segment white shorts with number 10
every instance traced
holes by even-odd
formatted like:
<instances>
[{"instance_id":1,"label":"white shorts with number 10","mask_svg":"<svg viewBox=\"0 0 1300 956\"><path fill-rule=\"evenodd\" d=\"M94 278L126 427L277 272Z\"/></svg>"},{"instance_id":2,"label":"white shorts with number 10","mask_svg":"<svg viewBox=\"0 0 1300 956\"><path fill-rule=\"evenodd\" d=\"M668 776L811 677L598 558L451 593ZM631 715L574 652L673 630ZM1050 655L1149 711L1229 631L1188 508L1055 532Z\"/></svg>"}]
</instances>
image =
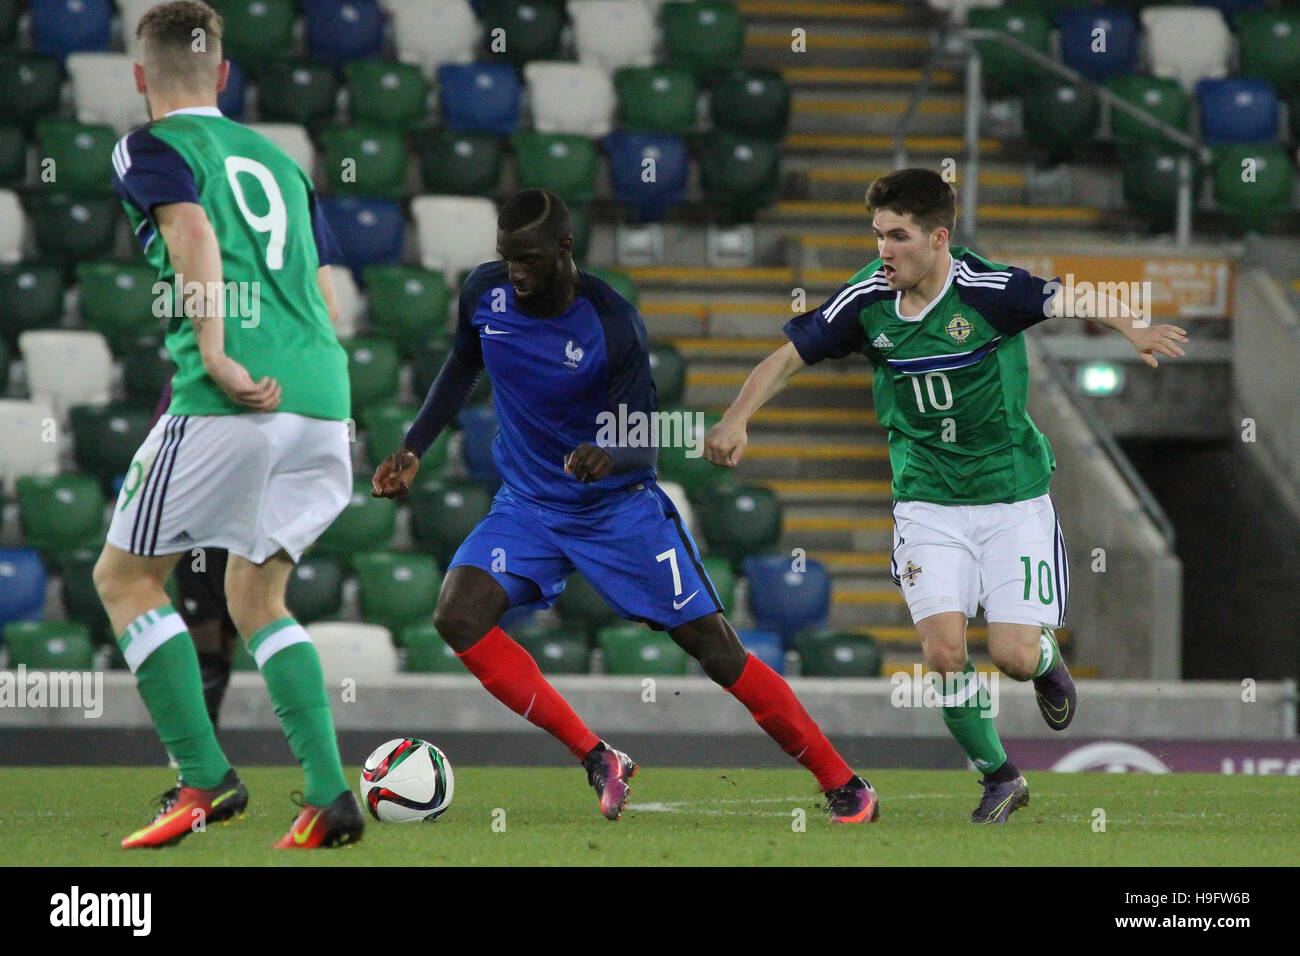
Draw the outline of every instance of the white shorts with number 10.
<instances>
[{"instance_id":1,"label":"white shorts with number 10","mask_svg":"<svg viewBox=\"0 0 1300 956\"><path fill-rule=\"evenodd\" d=\"M1069 586L1066 546L1049 494L1032 499L1008 504L944 505L922 502L895 502L891 577L900 585L914 623L938 613L959 611L972 618L982 604L988 621L1055 627L1063 626Z\"/></svg>"}]
</instances>

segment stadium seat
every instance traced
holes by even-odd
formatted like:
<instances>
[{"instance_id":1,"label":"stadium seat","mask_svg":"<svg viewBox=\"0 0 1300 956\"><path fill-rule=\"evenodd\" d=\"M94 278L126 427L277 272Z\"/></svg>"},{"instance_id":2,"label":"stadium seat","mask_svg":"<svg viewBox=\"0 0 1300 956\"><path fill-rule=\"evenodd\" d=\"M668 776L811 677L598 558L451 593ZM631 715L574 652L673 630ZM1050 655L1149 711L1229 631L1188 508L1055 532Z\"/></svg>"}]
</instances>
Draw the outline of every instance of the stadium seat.
<instances>
[{"instance_id":1,"label":"stadium seat","mask_svg":"<svg viewBox=\"0 0 1300 956\"><path fill-rule=\"evenodd\" d=\"M46 571L37 551L27 548L0 548L0 624L15 621L38 620L42 617L46 594Z\"/></svg>"},{"instance_id":2,"label":"stadium seat","mask_svg":"<svg viewBox=\"0 0 1300 956\"><path fill-rule=\"evenodd\" d=\"M690 430L690 442L684 441L680 446L674 443L659 449L657 468L660 478L678 483L683 487L693 504L700 506L706 490L713 486L728 487L735 485L735 473L733 469L722 469L715 466L702 456L703 438L708 429L719 421L721 416L704 413L702 423L697 421L697 412L689 409L663 409L667 411L679 411L687 417L686 422Z\"/></svg>"},{"instance_id":3,"label":"stadium seat","mask_svg":"<svg viewBox=\"0 0 1300 956\"><path fill-rule=\"evenodd\" d=\"M782 531L782 507L775 493L768 487L743 485L732 487L713 488L699 498L701 527L710 552L728 558L737 569L745 558L765 553L777 545Z\"/></svg>"},{"instance_id":4,"label":"stadium seat","mask_svg":"<svg viewBox=\"0 0 1300 956\"><path fill-rule=\"evenodd\" d=\"M637 220L643 222L659 221L685 199L689 161L689 155L683 139L671 135L617 132L605 138L604 145L608 160L611 185L618 201L630 209Z\"/></svg>"},{"instance_id":5,"label":"stadium seat","mask_svg":"<svg viewBox=\"0 0 1300 956\"><path fill-rule=\"evenodd\" d=\"M82 123L110 125L121 135L149 121L145 99L136 89L133 71L133 59L123 53L70 53L65 63L72 89L77 119Z\"/></svg>"},{"instance_id":6,"label":"stadium seat","mask_svg":"<svg viewBox=\"0 0 1300 956\"><path fill-rule=\"evenodd\" d=\"M590 244L591 232L590 205L584 204L569 204L570 226L573 242L571 254L575 262L581 262L586 258Z\"/></svg>"},{"instance_id":7,"label":"stadium seat","mask_svg":"<svg viewBox=\"0 0 1300 956\"><path fill-rule=\"evenodd\" d=\"M115 350L128 340L160 332L160 319L153 314L156 297L154 291L158 271L150 266L109 262L82 262L76 266L81 324L87 329L102 333ZM170 287L169 296L174 295L174 282Z\"/></svg>"},{"instance_id":8,"label":"stadium seat","mask_svg":"<svg viewBox=\"0 0 1300 956\"><path fill-rule=\"evenodd\" d=\"M628 67L618 71L614 78L618 107L618 120L620 127L630 131L687 135L695 128L697 116L698 85L693 74L682 68L652 67Z\"/></svg>"},{"instance_id":9,"label":"stadium seat","mask_svg":"<svg viewBox=\"0 0 1300 956\"><path fill-rule=\"evenodd\" d=\"M720 131L702 138L700 154L700 175L705 199L716 207L725 220L733 222L751 222L758 212L776 201L780 183L779 150L774 142L754 135Z\"/></svg>"},{"instance_id":10,"label":"stadium seat","mask_svg":"<svg viewBox=\"0 0 1300 956\"><path fill-rule=\"evenodd\" d=\"M0 187L19 187L25 184L28 161L27 153L29 145L27 137L22 127L16 123L0 122Z\"/></svg>"},{"instance_id":11,"label":"stadium seat","mask_svg":"<svg viewBox=\"0 0 1300 956\"><path fill-rule=\"evenodd\" d=\"M465 667L451 647L441 637L431 622L405 626L399 633L397 640L404 652L406 672L466 674Z\"/></svg>"},{"instance_id":12,"label":"stadium seat","mask_svg":"<svg viewBox=\"0 0 1300 956\"><path fill-rule=\"evenodd\" d=\"M564 20L563 0L484 0L480 15L489 60L506 63L517 68L532 60L552 59L558 54Z\"/></svg>"},{"instance_id":13,"label":"stadium seat","mask_svg":"<svg viewBox=\"0 0 1300 956\"><path fill-rule=\"evenodd\" d=\"M64 292L62 270L53 265L36 263L0 264L0 302L4 302L4 308L0 310L0 336L14 343L20 332L30 329L49 328L57 325L62 318Z\"/></svg>"},{"instance_id":14,"label":"stadium seat","mask_svg":"<svg viewBox=\"0 0 1300 956\"><path fill-rule=\"evenodd\" d=\"M452 294L442 274L438 272L417 267L389 266L373 266L364 271L370 325L375 334L394 342L404 358L412 358L420 345L447 332Z\"/></svg>"},{"instance_id":15,"label":"stadium seat","mask_svg":"<svg viewBox=\"0 0 1300 956\"><path fill-rule=\"evenodd\" d=\"M406 129L424 121L427 117L430 85L416 65L377 60L362 60L348 64L344 71L349 95L349 112L354 122Z\"/></svg>"},{"instance_id":16,"label":"stadium seat","mask_svg":"<svg viewBox=\"0 0 1300 956\"><path fill-rule=\"evenodd\" d=\"M448 279L458 283L461 275L484 262L497 259L496 246L497 207L489 198L423 195L415 197L411 203L411 211L415 224L420 251L420 261L424 268L442 272Z\"/></svg>"},{"instance_id":17,"label":"stadium seat","mask_svg":"<svg viewBox=\"0 0 1300 956\"><path fill-rule=\"evenodd\" d=\"M1029 8L1018 6L972 9L968 12L968 23L971 28L996 31L1006 34L1045 56L1050 54L1050 23L1047 17ZM981 57L984 78L994 95L1023 90L1042 79L1044 70L1008 47L987 40L975 44Z\"/></svg>"},{"instance_id":18,"label":"stadium seat","mask_svg":"<svg viewBox=\"0 0 1300 956\"><path fill-rule=\"evenodd\" d=\"M82 124L75 121L50 118L38 122L36 129L41 159L41 181L52 191L78 193L106 193L112 190L112 152L118 138L113 128L102 124Z\"/></svg>"},{"instance_id":19,"label":"stadium seat","mask_svg":"<svg viewBox=\"0 0 1300 956\"><path fill-rule=\"evenodd\" d=\"M772 631L757 629L741 629L736 632L744 649L779 674L785 674L785 649L780 635Z\"/></svg>"},{"instance_id":20,"label":"stadium seat","mask_svg":"<svg viewBox=\"0 0 1300 956\"><path fill-rule=\"evenodd\" d=\"M419 66L427 78L433 79L438 66L447 63L468 63L473 60L482 30L468 0L405 0L391 5L392 33L399 60Z\"/></svg>"},{"instance_id":21,"label":"stadium seat","mask_svg":"<svg viewBox=\"0 0 1300 956\"><path fill-rule=\"evenodd\" d=\"M517 75L510 66L503 64L453 64L441 65L437 71L440 105L443 127L453 130L483 132L509 136L518 128L521 88Z\"/></svg>"},{"instance_id":22,"label":"stadium seat","mask_svg":"<svg viewBox=\"0 0 1300 956\"><path fill-rule=\"evenodd\" d=\"M1288 211L1292 204L1294 171L1287 153L1278 145L1266 144L1218 146L1214 148L1213 183L1214 198L1224 213L1246 229L1257 230Z\"/></svg>"},{"instance_id":23,"label":"stadium seat","mask_svg":"<svg viewBox=\"0 0 1300 956\"><path fill-rule=\"evenodd\" d=\"M315 164L315 150L305 128L299 124L266 122L245 124L250 128L269 139L299 165L309 178L313 176Z\"/></svg>"},{"instance_id":24,"label":"stadium seat","mask_svg":"<svg viewBox=\"0 0 1300 956\"><path fill-rule=\"evenodd\" d=\"M461 479L444 479L435 482L423 483L410 493L411 536L417 547L432 554L442 568L447 566L458 548L474 527L491 509L491 497L486 488L477 481Z\"/></svg>"},{"instance_id":25,"label":"stadium seat","mask_svg":"<svg viewBox=\"0 0 1300 956\"><path fill-rule=\"evenodd\" d=\"M3 337L0 337L0 396L7 392L10 373L11 355L9 346Z\"/></svg>"},{"instance_id":26,"label":"stadium seat","mask_svg":"<svg viewBox=\"0 0 1300 956\"><path fill-rule=\"evenodd\" d=\"M1068 66L1099 83L1111 75L1125 75L1133 73L1136 67L1138 52L1138 32L1131 16L1124 9L1102 8L1062 9L1056 15L1061 34L1062 60Z\"/></svg>"},{"instance_id":27,"label":"stadium seat","mask_svg":"<svg viewBox=\"0 0 1300 956\"><path fill-rule=\"evenodd\" d=\"M359 274L368 266L384 263L396 264L401 258L404 238L405 222L397 201L348 197L321 197L320 206L337 241L345 264Z\"/></svg>"},{"instance_id":28,"label":"stadium seat","mask_svg":"<svg viewBox=\"0 0 1300 956\"><path fill-rule=\"evenodd\" d=\"M444 364L451 350L451 339L449 334L432 338L418 345L411 363L414 394L422 401Z\"/></svg>"},{"instance_id":29,"label":"stadium seat","mask_svg":"<svg viewBox=\"0 0 1300 956\"><path fill-rule=\"evenodd\" d=\"M66 194L51 193L29 196L27 213L38 249L43 257L53 260L68 263L100 258L111 253L121 213L121 202L116 196L74 196Z\"/></svg>"},{"instance_id":30,"label":"stadium seat","mask_svg":"<svg viewBox=\"0 0 1300 956\"><path fill-rule=\"evenodd\" d=\"M1267 81L1282 95L1288 97L1300 94L1300 10L1293 9L1245 11L1237 16L1235 23L1239 39L1240 66L1238 72L1242 76L1259 78Z\"/></svg>"},{"instance_id":31,"label":"stadium seat","mask_svg":"<svg viewBox=\"0 0 1300 956\"><path fill-rule=\"evenodd\" d=\"M1183 131L1188 130L1191 110L1191 97L1176 80L1142 76L1114 76L1105 81L1105 88L1114 95L1145 111L1166 124ZM1112 135L1119 144L1142 143L1155 144L1165 148L1171 145L1161 133L1120 110L1112 108L1110 112Z\"/></svg>"},{"instance_id":32,"label":"stadium seat","mask_svg":"<svg viewBox=\"0 0 1300 956\"><path fill-rule=\"evenodd\" d=\"M728 74L716 83L711 92L710 113L715 128L726 129L776 140L783 139L789 122L790 104L790 90L781 74L774 70L737 70Z\"/></svg>"},{"instance_id":33,"label":"stadium seat","mask_svg":"<svg viewBox=\"0 0 1300 956\"><path fill-rule=\"evenodd\" d=\"M1279 101L1272 87L1265 80L1234 77L1220 80L1203 80L1196 87L1203 141L1208 145L1273 142L1277 140L1280 115Z\"/></svg>"},{"instance_id":34,"label":"stadium seat","mask_svg":"<svg viewBox=\"0 0 1300 956\"><path fill-rule=\"evenodd\" d=\"M95 643L100 644L113 641L115 637L109 619L93 582L93 569L101 551L96 548L79 548L61 555L59 568L62 585L62 600L68 619L77 622L86 627Z\"/></svg>"},{"instance_id":35,"label":"stadium seat","mask_svg":"<svg viewBox=\"0 0 1300 956\"><path fill-rule=\"evenodd\" d=\"M42 53L62 58L72 52L107 50L110 46L113 9L111 0L28 0L30 8L30 29L33 48Z\"/></svg>"},{"instance_id":36,"label":"stadium seat","mask_svg":"<svg viewBox=\"0 0 1300 956\"><path fill-rule=\"evenodd\" d=\"M351 271L345 268L332 268L330 274L330 280L334 294L337 313L334 320L334 328L337 336L342 339L355 337L358 333L358 323L363 310L363 296Z\"/></svg>"},{"instance_id":37,"label":"stadium seat","mask_svg":"<svg viewBox=\"0 0 1300 956\"><path fill-rule=\"evenodd\" d=\"M126 388L127 400L139 407L151 410L156 406L162 391L170 382L177 369L159 335L139 337L125 342L121 348L121 358L123 365L123 380Z\"/></svg>"},{"instance_id":38,"label":"stadium seat","mask_svg":"<svg viewBox=\"0 0 1300 956\"><path fill-rule=\"evenodd\" d=\"M598 632L597 641L603 652L605 672L612 675L644 677L649 676L685 675L689 672L690 657L666 633L653 631L639 623L603 628Z\"/></svg>"},{"instance_id":39,"label":"stadium seat","mask_svg":"<svg viewBox=\"0 0 1300 956\"><path fill-rule=\"evenodd\" d=\"M540 132L569 134L598 138L606 135L612 129L616 103L612 81L607 73L597 67L583 64L548 61L534 61L524 66L524 75L530 91L534 129Z\"/></svg>"},{"instance_id":40,"label":"stadium seat","mask_svg":"<svg viewBox=\"0 0 1300 956\"><path fill-rule=\"evenodd\" d=\"M0 0L0 46L5 47L12 45L16 38L19 18L22 11L21 0Z\"/></svg>"},{"instance_id":41,"label":"stadium seat","mask_svg":"<svg viewBox=\"0 0 1300 956\"><path fill-rule=\"evenodd\" d=\"M157 4L157 0L115 0L120 16L122 36L126 53L137 59L139 46L136 34L138 24L144 13ZM223 54L229 58L229 54L223 37ZM220 0L216 4L212 4L216 9L220 4Z\"/></svg>"},{"instance_id":42,"label":"stadium seat","mask_svg":"<svg viewBox=\"0 0 1300 956\"><path fill-rule=\"evenodd\" d=\"M794 642L801 659L801 675L807 677L841 677L872 678L881 676L883 663L881 652L873 639L869 636L826 629L810 629L797 635Z\"/></svg>"},{"instance_id":43,"label":"stadium seat","mask_svg":"<svg viewBox=\"0 0 1300 956\"><path fill-rule=\"evenodd\" d=\"M1176 220L1179 179L1178 166L1179 150L1157 144L1144 144L1125 151L1122 155L1122 188L1125 201L1132 210L1146 219L1155 230L1168 231L1174 227ZM1199 194L1200 164L1192 160L1192 202Z\"/></svg>"},{"instance_id":44,"label":"stadium seat","mask_svg":"<svg viewBox=\"0 0 1300 956\"><path fill-rule=\"evenodd\" d=\"M590 202L594 194L599 167L599 159L594 143L585 137L529 132L515 134L513 145L516 163L516 181L519 189L546 188L558 194L568 203L586 204Z\"/></svg>"},{"instance_id":45,"label":"stadium seat","mask_svg":"<svg viewBox=\"0 0 1300 956\"><path fill-rule=\"evenodd\" d=\"M469 476L476 481L482 482L494 495L501 482L492 452L492 445L499 428L495 411L492 406L471 406L462 409L457 419L462 429L462 456Z\"/></svg>"},{"instance_id":46,"label":"stadium seat","mask_svg":"<svg viewBox=\"0 0 1300 956\"><path fill-rule=\"evenodd\" d=\"M620 296L635 307L639 306L639 296L634 280L626 273L620 271L595 268L583 268L582 271L600 279L610 286ZM660 405L666 404L661 400Z\"/></svg>"},{"instance_id":47,"label":"stadium seat","mask_svg":"<svg viewBox=\"0 0 1300 956\"><path fill-rule=\"evenodd\" d=\"M351 386L353 414L355 418L360 410L391 398L398 390L400 366L396 345L384 339L373 337L362 337L340 342L348 354L348 369Z\"/></svg>"},{"instance_id":48,"label":"stadium seat","mask_svg":"<svg viewBox=\"0 0 1300 956\"><path fill-rule=\"evenodd\" d=\"M680 352L673 345L666 343L652 343L649 350L649 360L652 376L656 389L659 404L663 406L672 406L678 404L685 389L686 375L686 361Z\"/></svg>"},{"instance_id":49,"label":"stadium seat","mask_svg":"<svg viewBox=\"0 0 1300 956\"><path fill-rule=\"evenodd\" d=\"M397 505L396 500L372 497L369 478L356 481L348 504L331 526L321 535L315 546L320 553L338 556L346 562L353 554L387 548L394 536Z\"/></svg>"},{"instance_id":50,"label":"stadium seat","mask_svg":"<svg viewBox=\"0 0 1300 956\"><path fill-rule=\"evenodd\" d=\"M687 68L706 82L735 67L741 60L745 43L745 26L743 16L732 3L713 0L699 0L699 2L669 2L660 7L667 64Z\"/></svg>"},{"instance_id":51,"label":"stadium seat","mask_svg":"<svg viewBox=\"0 0 1300 956\"><path fill-rule=\"evenodd\" d=\"M283 60L268 63L261 72L258 83L260 116L264 122L285 123L311 127L336 115L339 84L335 72L326 66L312 62ZM310 173L311 164L299 162Z\"/></svg>"},{"instance_id":52,"label":"stadium seat","mask_svg":"<svg viewBox=\"0 0 1300 956\"><path fill-rule=\"evenodd\" d=\"M376 126L332 126L321 130L320 139L323 150L323 165L331 193L341 194L393 199L401 198L405 191L407 157L402 134L391 128Z\"/></svg>"},{"instance_id":53,"label":"stadium seat","mask_svg":"<svg viewBox=\"0 0 1300 956\"><path fill-rule=\"evenodd\" d=\"M378 57L382 51L384 39L384 21L383 12L376 0L315 0L301 7L305 20L308 55L313 60L338 68L354 60Z\"/></svg>"},{"instance_id":54,"label":"stadium seat","mask_svg":"<svg viewBox=\"0 0 1300 956\"><path fill-rule=\"evenodd\" d=\"M1190 92L1201 79L1222 77L1228 74L1228 59L1231 49L1231 35L1221 13L1214 8L1170 7L1146 7L1141 12L1148 58L1155 76L1173 78Z\"/></svg>"},{"instance_id":55,"label":"stadium seat","mask_svg":"<svg viewBox=\"0 0 1300 956\"><path fill-rule=\"evenodd\" d=\"M236 120L243 120L246 106L247 82L243 68L235 61L228 61L230 65L228 72L227 86L218 94L217 106L224 116Z\"/></svg>"},{"instance_id":56,"label":"stadium seat","mask_svg":"<svg viewBox=\"0 0 1300 956\"><path fill-rule=\"evenodd\" d=\"M382 626L350 622L318 622L306 628L318 653L326 683L337 688L342 680L351 680L360 684L384 685L398 673L398 656L389 631Z\"/></svg>"},{"instance_id":57,"label":"stadium seat","mask_svg":"<svg viewBox=\"0 0 1300 956\"><path fill-rule=\"evenodd\" d=\"M98 484L90 476L78 474L65 474L54 476L26 476L17 479L16 486L20 521L27 546L39 551L48 564L57 554L81 547L95 547L103 544L105 498Z\"/></svg>"},{"instance_id":58,"label":"stadium seat","mask_svg":"<svg viewBox=\"0 0 1300 956\"><path fill-rule=\"evenodd\" d=\"M81 624L71 621L15 621L5 625L3 631L4 641L9 647L11 667L23 666L30 670L47 670L71 672L92 670L94 650L88 629Z\"/></svg>"},{"instance_id":59,"label":"stadium seat","mask_svg":"<svg viewBox=\"0 0 1300 956\"><path fill-rule=\"evenodd\" d=\"M590 670L591 648L586 640L567 629L559 627L541 628L517 628L510 632L513 639L533 657L543 674L587 674Z\"/></svg>"},{"instance_id":60,"label":"stadium seat","mask_svg":"<svg viewBox=\"0 0 1300 956\"><path fill-rule=\"evenodd\" d=\"M223 18L224 24L222 42L223 56L243 63L256 76L261 76L257 69L265 62L281 59L293 44L293 30L296 13L293 0L221 0L215 6Z\"/></svg>"},{"instance_id":61,"label":"stadium seat","mask_svg":"<svg viewBox=\"0 0 1300 956\"><path fill-rule=\"evenodd\" d=\"M736 576L729 561L725 558L720 556L707 556L702 559L703 566L724 608L729 612L734 609L736 585Z\"/></svg>"},{"instance_id":62,"label":"stadium seat","mask_svg":"<svg viewBox=\"0 0 1300 956\"><path fill-rule=\"evenodd\" d=\"M1023 99L1023 115L1026 134L1030 141L1047 150L1047 163L1054 166L1070 160L1080 144L1090 141L1094 138L1100 112L1097 98L1090 88L1053 78L1046 78L1025 92Z\"/></svg>"},{"instance_id":63,"label":"stadium seat","mask_svg":"<svg viewBox=\"0 0 1300 956\"><path fill-rule=\"evenodd\" d=\"M611 73L623 67L653 64L658 35L653 13L641 0L568 0L568 9L573 25L574 39L578 60Z\"/></svg>"},{"instance_id":64,"label":"stadium seat","mask_svg":"<svg viewBox=\"0 0 1300 956\"><path fill-rule=\"evenodd\" d=\"M7 189L0 189L0 264L9 264L16 263L22 258L29 230L24 210L17 192Z\"/></svg>"},{"instance_id":65,"label":"stadium seat","mask_svg":"<svg viewBox=\"0 0 1300 956\"><path fill-rule=\"evenodd\" d=\"M788 554L746 558L742 570L748 581L748 601L749 609L759 627L776 631L789 646L798 630L824 625L831 611L831 579L824 566L818 561L807 558L804 570L795 570Z\"/></svg>"},{"instance_id":66,"label":"stadium seat","mask_svg":"<svg viewBox=\"0 0 1300 956\"><path fill-rule=\"evenodd\" d=\"M53 411L48 404L41 402L0 399L0 476L4 481L5 493L12 494L17 477L29 475L47 476L57 474L59 467L57 440L47 440L52 435L57 439L57 425Z\"/></svg>"},{"instance_id":67,"label":"stadium seat","mask_svg":"<svg viewBox=\"0 0 1300 956\"><path fill-rule=\"evenodd\" d=\"M367 622L381 624L395 634L403 627L431 619L436 606L441 582L441 574L432 556L425 554L402 554L391 552L369 552L355 555L352 563L357 575L362 618Z\"/></svg>"},{"instance_id":68,"label":"stadium seat","mask_svg":"<svg viewBox=\"0 0 1300 956\"><path fill-rule=\"evenodd\" d=\"M149 433L152 421L152 413L128 402L113 402L103 405L84 404L73 406L68 415L74 442L74 454L78 467L86 473L96 476L105 490L111 489L113 480L127 471L136 453Z\"/></svg>"},{"instance_id":69,"label":"stadium seat","mask_svg":"<svg viewBox=\"0 0 1300 956\"><path fill-rule=\"evenodd\" d=\"M99 332L57 329L53 330L32 330L21 333L18 343L26 367L28 390L32 400L49 404L60 421L64 420L71 406L84 403L103 404L109 400L111 392L112 356L105 339Z\"/></svg>"},{"instance_id":70,"label":"stadium seat","mask_svg":"<svg viewBox=\"0 0 1300 956\"><path fill-rule=\"evenodd\" d=\"M415 135L415 143L419 159L422 179L426 189L435 194L464 195L488 195L496 190L501 180L503 152L499 138L493 135L440 129L421 129Z\"/></svg>"},{"instance_id":71,"label":"stadium seat","mask_svg":"<svg viewBox=\"0 0 1300 956\"><path fill-rule=\"evenodd\" d=\"M286 604L296 620L302 623L309 623L338 615L342 609L344 569L340 562L332 556L324 554L311 554L303 557L295 566L288 579L286 593Z\"/></svg>"},{"instance_id":72,"label":"stadium seat","mask_svg":"<svg viewBox=\"0 0 1300 956\"><path fill-rule=\"evenodd\" d=\"M676 510L681 521L690 531L693 537L698 537L698 527L693 506L683 487L675 482L663 480L657 480L656 485L669 499L672 505Z\"/></svg>"},{"instance_id":73,"label":"stadium seat","mask_svg":"<svg viewBox=\"0 0 1300 956\"><path fill-rule=\"evenodd\" d=\"M389 455L397 451L419 411L419 406L412 405L383 404L365 410L366 447L367 461L373 470ZM445 430L420 459L420 475L437 472L445 466L449 433Z\"/></svg>"},{"instance_id":74,"label":"stadium seat","mask_svg":"<svg viewBox=\"0 0 1300 956\"><path fill-rule=\"evenodd\" d=\"M580 573L575 572L567 579L565 588L559 596L554 608L562 623L569 627L578 629L589 636L595 636L600 629L618 620L618 616Z\"/></svg>"},{"instance_id":75,"label":"stadium seat","mask_svg":"<svg viewBox=\"0 0 1300 956\"><path fill-rule=\"evenodd\" d=\"M9 118L28 128L38 118L53 114L59 107L63 77L59 59L36 53L5 51L0 53L0 117Z\"/></svg>"}]
</instances>

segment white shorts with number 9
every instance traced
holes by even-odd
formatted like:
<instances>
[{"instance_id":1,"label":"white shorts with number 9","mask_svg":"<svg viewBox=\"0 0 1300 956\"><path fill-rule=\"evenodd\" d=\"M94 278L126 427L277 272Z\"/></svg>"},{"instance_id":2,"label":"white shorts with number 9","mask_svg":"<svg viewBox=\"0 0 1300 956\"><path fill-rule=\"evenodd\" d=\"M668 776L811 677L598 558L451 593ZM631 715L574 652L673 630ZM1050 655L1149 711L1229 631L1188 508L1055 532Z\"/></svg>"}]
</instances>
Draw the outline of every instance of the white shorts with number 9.
<instances>
[{"instance_id":1,"label":"white shorts with number 9","mask_svg":"<svg viewBox=\"0 0 1300 956\"><path fill-rule=\"evenodd\" d=\"M1032 499L1008 504L944 505L922 502L895 502L891 577L900 585L914 623L938 613L959 611L972 618L982 604L988 621L1055 627L1063 626L1069 586L1066 546L1049 494Z\"/></svg>"}]
</instances>

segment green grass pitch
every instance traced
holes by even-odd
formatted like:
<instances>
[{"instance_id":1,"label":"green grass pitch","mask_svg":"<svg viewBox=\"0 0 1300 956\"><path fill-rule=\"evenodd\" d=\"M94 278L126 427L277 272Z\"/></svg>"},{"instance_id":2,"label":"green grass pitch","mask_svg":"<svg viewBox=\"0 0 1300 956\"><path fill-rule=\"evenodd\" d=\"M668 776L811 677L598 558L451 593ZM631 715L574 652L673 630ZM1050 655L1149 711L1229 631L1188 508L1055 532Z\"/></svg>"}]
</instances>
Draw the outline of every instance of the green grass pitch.
<instances>
[{"instance_id":1,"label":"green grass pitch","mask_svg":"<svg viewBox=\"0 0 1300 956\"><path fill-rule=\"evenodd\" d=\"M160 851L121 851L119 840L151 817L150 798L171 784L167 771L156 768L5 768L0 777L0 859L35 865L632 865L1295 865L1300 863L1300 790L1292 777L1030 773L1031 803L1001 828L977 828L965 822L979 797L976 774L951 771L881 771L870 775L883 800L881 821L871 826L831 826L809 776L801 770L721 770L644 767L634 781L630 805L618 823L605 822L581 769L466 767L457 770L454 802L444 818L432 824L368 824L364 842L344 850L306 853L269 849L286 832L295 812L287 794L302 785L295 768L249 768L241 771L252 797L245 817ZM1105 832L1094 830L1097 809L1105 812Z\"/></svg>"}]
</instances>

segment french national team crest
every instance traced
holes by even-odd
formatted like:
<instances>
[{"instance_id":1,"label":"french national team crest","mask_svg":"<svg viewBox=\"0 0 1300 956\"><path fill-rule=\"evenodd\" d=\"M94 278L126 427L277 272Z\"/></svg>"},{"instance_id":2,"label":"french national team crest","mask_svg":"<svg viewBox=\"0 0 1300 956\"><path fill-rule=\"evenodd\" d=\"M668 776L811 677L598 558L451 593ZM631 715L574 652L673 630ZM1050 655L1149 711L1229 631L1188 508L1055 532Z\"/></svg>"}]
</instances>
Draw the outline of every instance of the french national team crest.
<instances>
[{"instance_id":1,"label":"french national team crest","mask_svg":"<svg viewBox=\"0 0 1300 956\"><path fill-rule=\"evenodd\" d=\"M973 330L973 325L959 313L956 312L946 328L947 333L955 340L959 343L964 343Z\"/></svg>"},{"instance_id":2,"label":"french national team crest","mask_svg":"<svg viewBox=\"0 0 1300 956\"><path fill-rule=\"evenodd\" d=\"M916 583L917 578L921 572L921 567L915 564L912 560L908 560L900 579L906 582L909 587L914 587Z\"/></svg>"}]
</instances>

